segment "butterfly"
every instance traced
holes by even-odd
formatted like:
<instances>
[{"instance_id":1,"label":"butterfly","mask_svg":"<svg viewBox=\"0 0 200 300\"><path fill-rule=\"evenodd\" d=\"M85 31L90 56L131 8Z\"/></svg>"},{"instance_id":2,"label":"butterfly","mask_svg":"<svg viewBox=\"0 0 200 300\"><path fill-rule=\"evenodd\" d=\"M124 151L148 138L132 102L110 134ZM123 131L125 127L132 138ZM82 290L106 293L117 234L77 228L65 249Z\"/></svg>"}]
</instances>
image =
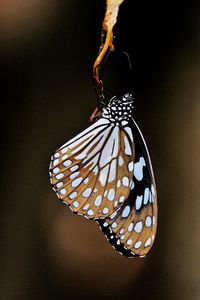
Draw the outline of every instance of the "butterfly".
<instances>
[{"instance_id":1,"label":"butterfly","mask_svg":"<svg viewBox=\"0 0 200 300\"><path fill-rule=\"evenodd\" d=\"M157 196L154 176L150 158L146 144L142 135L137 125L132 117L133 105L133 96L128 93L120 97L112 97L108 104L104 106L94 123L66 143L57 150L51 158L50 169L50 180L53 188L59 198L70 207L72 211L81 215L87 218L96 220L112 246L122 254L129 257L146 255L153 245L157 224Z\"/></svg>"}]
</instances>

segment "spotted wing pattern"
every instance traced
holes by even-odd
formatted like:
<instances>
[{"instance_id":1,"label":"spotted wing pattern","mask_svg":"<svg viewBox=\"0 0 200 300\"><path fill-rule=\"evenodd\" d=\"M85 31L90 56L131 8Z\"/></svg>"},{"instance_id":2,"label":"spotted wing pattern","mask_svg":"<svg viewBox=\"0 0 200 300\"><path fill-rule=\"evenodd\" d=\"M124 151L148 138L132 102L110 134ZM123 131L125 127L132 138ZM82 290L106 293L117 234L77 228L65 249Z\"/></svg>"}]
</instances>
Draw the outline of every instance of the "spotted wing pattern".
<instances>
[{"instance_id":1,"label":"spotted wing pattern","mask_svg":"<svg viewBox=\"0 0 200 300\"><path fill-rule=\"evenodd\" d=\"M132 131L127 122L124 122L123 129L105 118L101 118L65 144L55 152L51 159L50 168L50 177L51 183L58 197L65 203L69 205L72 211L91 219L98 218L105 218L112 214L114 210L120 208L129 194L132 181L133 164L135 153Z\"/></svg>"},{"instance_id":2,"label":"spotted wing pattern","mask_svg":"<svg viewBox=\"0 0 200 300\"><path fill-rule=\"evenodd\" d=\"M140 256L141 257L146 255L150 250L153 244L156 232L157 224L157 196L155 182L150 159L146 145L141 133L136 123L133 120L132 129L135 145L135 158L133 172L133 177L131 189L129 196L120 209L104 220L99 220L98 222L100 227L113 247L122 254L128 257Z\"/></svg>"}]
</instances>

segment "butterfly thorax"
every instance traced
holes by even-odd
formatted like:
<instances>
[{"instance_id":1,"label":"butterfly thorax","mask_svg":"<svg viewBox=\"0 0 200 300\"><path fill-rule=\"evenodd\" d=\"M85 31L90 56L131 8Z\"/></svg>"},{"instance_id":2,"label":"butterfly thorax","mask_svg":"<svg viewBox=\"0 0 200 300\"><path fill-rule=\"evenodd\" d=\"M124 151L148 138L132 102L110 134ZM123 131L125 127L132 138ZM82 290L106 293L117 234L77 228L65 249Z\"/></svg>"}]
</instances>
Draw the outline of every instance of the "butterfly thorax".
<instances>
[{"instance_id":1,"label":"butterfly thorax","mask_svg":"<svg viewBox=\"0 0 200 300\"><path fill-rule=\"evenodd\" d=\"M125 94L125 95L119 98L119 99L115 97L111 99L107 107L103 108L102 115L102 117L111 120L109 121L115 125L123 125L122 121L128 121L132 118L133 104L133 98L131 94Z\"/></svg>"}]
</instances>

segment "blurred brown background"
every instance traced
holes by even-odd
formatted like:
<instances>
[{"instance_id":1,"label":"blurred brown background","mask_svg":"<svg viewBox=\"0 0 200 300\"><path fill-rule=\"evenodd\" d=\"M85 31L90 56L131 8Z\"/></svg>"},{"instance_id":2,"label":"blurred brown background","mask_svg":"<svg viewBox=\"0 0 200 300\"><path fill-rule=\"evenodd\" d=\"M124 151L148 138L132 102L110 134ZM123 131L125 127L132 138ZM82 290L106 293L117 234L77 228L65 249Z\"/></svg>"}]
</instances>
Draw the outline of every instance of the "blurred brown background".
<instances>
[{"instance_id":1,"label":"blurred brown background","mask_svg":"<svg viewBox=\"0 0 200 300\"><path fill-rule=\"evenodd\" d=\"M147 299L200 299L200 220L199 216L200 208L200 155L200 95L199 82L200 74L199 5L195 1L185 2L176 0L156 2L126 0L121 9L116 32L116 44L118 49L129 52L134 70L131 75L120 54L116 59L111 69L107 74L107 85L117 92L128 92L132 88L136 96L135 117L145 135L153 162L159 196L159 227L156 242L152 252L146 258L130 260L119 255L108 243L94 222L90 222L75 215L59 202L49 184L48 171L50 156L55 149L87 125L88 118L95 106L95 97L92 87L91 70L98 48L100 28L104 13L104 1L16 0L0 0L0 9L1 125L1 191L0 214L0 300L50 299Z\"/></svg>"}]
</instances>

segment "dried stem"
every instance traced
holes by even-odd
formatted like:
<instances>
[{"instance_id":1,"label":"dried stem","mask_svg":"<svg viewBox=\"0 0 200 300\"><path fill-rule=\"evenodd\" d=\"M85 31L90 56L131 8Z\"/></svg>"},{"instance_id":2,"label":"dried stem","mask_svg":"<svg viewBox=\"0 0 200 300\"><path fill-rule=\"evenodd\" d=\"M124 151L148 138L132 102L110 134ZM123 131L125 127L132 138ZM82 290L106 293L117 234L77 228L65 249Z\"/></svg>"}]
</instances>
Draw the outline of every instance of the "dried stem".
<instances>
[{"instance_id":1,"label":"dried stem","mask_svg":"<svg viewBox=\"0 0 200 300\"><path fill-rule=\"evenodd\" d=\"M119 10L119 6L125 1L123 0L107 0L106 5L106 11L102 27L102 36L99 53L97 57L93 66L93 75L95 82L99 89L102 97L104 98L103 91L103 83L100 78L99 74L99 70L102 62L105 56L108 51L114 51L113 38L113 28L117 21L118 12Z\"/></svg>"}]
</instances>

